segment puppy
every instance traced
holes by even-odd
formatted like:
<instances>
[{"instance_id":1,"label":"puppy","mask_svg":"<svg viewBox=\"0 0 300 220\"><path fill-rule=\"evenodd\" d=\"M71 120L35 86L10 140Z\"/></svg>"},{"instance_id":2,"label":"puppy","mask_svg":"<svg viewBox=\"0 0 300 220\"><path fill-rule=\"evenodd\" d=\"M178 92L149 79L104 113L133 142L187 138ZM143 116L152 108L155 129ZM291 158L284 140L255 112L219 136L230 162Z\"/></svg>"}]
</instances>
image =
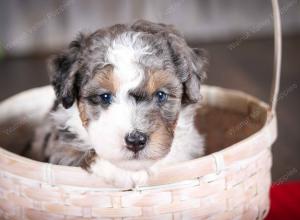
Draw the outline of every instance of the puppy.
<instances>
[{"instance_id":1,"label":"puppy","mask_svg":"<svg viewBox=\"0 0 300 220\"><path fill-rule=\"evenodd\" d=\"M50 76L57 98L53 108L43 124L37 129L32 150L37 159L47 161L51 163L72 166L80 166L86 170L104 178L106 182L119 187L130 187L146 184L150 174L154 173L162 166L199 157L204 153L203 139L194 126L194 116L200 101L200 85L205 76L205 66L207 62L203 55L202 50L189 48L183 37L173 26L141 20L131 25L119 24L99 30L89 35L81 35L69 45L68 49L54 57L50 63Z\"/></svg>"}]
</instances>

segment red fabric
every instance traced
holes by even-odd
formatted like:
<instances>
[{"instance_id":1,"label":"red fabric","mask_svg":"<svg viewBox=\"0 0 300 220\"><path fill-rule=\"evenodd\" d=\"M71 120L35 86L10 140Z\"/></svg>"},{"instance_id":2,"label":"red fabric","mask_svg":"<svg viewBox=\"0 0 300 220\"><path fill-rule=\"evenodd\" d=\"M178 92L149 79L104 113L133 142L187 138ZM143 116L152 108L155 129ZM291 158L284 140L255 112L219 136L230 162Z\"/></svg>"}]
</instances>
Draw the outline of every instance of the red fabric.
<instances>
[{"instance_id":1,"label":"red fabric","mask_svg":"<svg viewBox=\"0 0 300 220\"><path fill-rule=\"evenodd\" d=\"M270 193L271 201L271 208L266 220L300 220L300 181L298 182L289 182L277 184L276 183L272 185Z\"/></svg>"}]
</instances>

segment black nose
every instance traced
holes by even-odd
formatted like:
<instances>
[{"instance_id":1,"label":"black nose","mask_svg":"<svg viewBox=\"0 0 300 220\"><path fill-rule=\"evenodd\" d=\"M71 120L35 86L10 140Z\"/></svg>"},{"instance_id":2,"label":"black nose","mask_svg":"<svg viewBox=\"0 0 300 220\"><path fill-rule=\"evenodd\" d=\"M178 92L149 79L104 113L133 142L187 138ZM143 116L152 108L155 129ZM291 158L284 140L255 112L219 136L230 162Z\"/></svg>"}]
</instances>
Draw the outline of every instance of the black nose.
<instances>
[{"instance_id":1,"label":"black nose","mask_svg":"<svg viewBox=\"0 0 300 220\"><path fill-rule=\"evenodd\" d=\"M128 149L136 153L144 148L147 141L147 135L139 131L134 131L125 136L125 140Z\"/></svg>"}]
</instances>

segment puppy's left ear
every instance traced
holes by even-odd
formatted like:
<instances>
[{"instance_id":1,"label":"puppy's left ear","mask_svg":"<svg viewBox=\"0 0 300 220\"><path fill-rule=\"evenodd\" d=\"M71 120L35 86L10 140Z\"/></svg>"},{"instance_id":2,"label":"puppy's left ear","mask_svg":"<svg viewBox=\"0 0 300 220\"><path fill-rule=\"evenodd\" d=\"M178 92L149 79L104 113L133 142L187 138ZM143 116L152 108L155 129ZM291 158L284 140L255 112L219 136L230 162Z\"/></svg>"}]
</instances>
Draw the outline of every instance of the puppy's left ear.
<instances>
[{"instance_id":1,"label":"puppy's left ear","mask_svg":"<svg viewBox=\"0 0 300 220\"><path fill-rule=\"evenodd\" d=\"M80 51L83 46L84 42L84 35L80 34L77 39L71 42L68 49L57 55L49 59L49 75L51 83L53 86L57 97L58 103L62 103L65 108L70 108L75 101L78 94L78 89L76 85L76 78L78 75L78 71L81 67L80 63L79 58Z\"/></svg>"},{"instance_id":2,"label":"puppy's left ear","mask_svg":"<svg viewBox=\"0 0 300 220\"><path fill-rule=\"evenodd\" d=\"M200 100L201 97L200 92L200 88L203 81L206 77L206 71L208 63L207 54L205 50L196 48L187 48L188 52L190 56L190 61L191 65L190 72L187 79L183 84L184 89L184 93L182 99L183 103L195 103Z\"/></svg>"},{"instance_id":3,"label":"puppy's left ear","mask_svg":"<svg viewBox=\"0 0 300 220\"><path fill-rule=\"evenodd\" d=\"M170 33L167 37L171 51L173 61L177 70L177 75L181 80L183 84L183 90L182 103L185 104L195 103L199 101L201 97L200 92L200 87L202 82L206 77L206 70L208 62L207 56L205 51L201 49L195 48L190 48L186 43L182 36L177 35Z\"/></svg>"}]
</instances>

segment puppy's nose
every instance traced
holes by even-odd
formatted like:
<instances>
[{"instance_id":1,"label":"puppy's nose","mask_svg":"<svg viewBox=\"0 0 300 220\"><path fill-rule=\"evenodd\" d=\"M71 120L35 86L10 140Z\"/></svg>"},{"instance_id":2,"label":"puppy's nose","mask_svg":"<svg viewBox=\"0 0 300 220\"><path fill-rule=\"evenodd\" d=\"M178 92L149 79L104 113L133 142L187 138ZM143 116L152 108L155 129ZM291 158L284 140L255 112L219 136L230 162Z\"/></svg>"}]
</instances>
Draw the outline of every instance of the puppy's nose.
<instances>
[{"instance_id":1,"label":"puppy's nose","mask_svg":"<svg viewBox=\"0 0 300 220\"><path fill-rule=\"evenodd\" d=\"M147 141L147 136L146 134L139 131L134 131L126 135L125 140L128 149L136 153L144 148Z\"/></svg>"}]
</instances>

